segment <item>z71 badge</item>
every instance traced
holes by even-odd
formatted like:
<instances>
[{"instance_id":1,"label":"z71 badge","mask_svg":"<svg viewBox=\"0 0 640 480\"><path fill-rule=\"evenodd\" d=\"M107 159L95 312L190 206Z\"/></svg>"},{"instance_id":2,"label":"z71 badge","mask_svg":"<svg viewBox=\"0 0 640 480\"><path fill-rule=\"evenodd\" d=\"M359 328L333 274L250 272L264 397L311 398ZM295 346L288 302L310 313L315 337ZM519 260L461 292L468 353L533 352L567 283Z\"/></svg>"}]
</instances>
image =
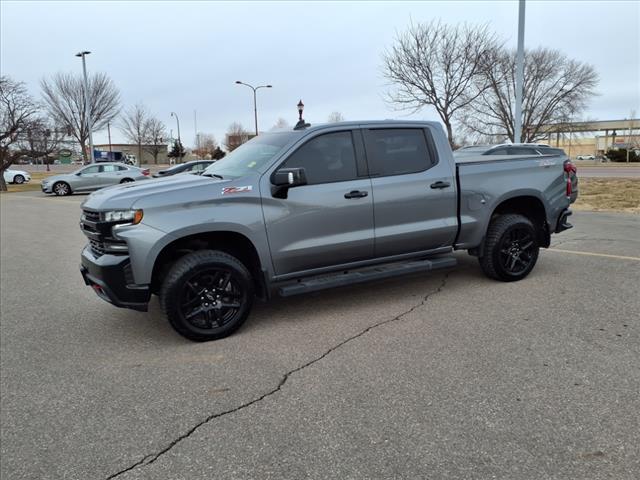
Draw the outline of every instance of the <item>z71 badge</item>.
<instances>
[{"instance_id":1,"label":"z71 badge","mask_svg":"<svg viewBox=\"0 0 640 480\"><path fill-rule=\"evenodd\" d=\"M252 191L252 187L250 184L249 186L229 187L225 187L221 190L223 195L236 193Z\"/></svg>"}]
</instances>

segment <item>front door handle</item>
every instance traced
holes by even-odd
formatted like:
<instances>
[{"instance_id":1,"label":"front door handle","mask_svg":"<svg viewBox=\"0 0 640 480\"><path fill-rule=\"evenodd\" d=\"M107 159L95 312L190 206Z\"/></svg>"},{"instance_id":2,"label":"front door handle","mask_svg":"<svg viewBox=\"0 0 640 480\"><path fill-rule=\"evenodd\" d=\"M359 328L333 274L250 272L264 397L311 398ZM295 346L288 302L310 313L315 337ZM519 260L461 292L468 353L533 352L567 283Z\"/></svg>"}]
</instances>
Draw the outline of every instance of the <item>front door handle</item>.
<instances>
[{"instance_id":1,"label":"front door handle","mask_svg":"<svg viewBox=\"0 0 640 480\"><path fill-rule=\"evenodd\" d=\"M432 189L441 189L446 188L450 186L450 182L438 181L436 182L431 184L430 187Z\"/></svg>"},{"instance_id":2,"label":"front door handle","mask_svg":"<svg viewBox=\"0 0 640 480\"><path fill-rule=\"evenodd\" d=\"M363 191L361 191L355 190L344 194L344 198L348 199L355 198L362 198L367 196L369 192Z\"/></svg>"}]
</instances>

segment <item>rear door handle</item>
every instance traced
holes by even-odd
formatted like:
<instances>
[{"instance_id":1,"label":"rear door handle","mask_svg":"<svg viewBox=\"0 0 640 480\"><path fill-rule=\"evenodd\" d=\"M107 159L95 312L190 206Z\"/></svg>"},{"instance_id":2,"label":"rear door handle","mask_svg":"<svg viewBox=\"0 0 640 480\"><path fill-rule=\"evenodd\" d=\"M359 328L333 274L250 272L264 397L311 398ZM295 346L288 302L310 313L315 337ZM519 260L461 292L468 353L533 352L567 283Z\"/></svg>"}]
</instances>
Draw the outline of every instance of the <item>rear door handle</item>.
<instances>
[{"instance_id":1,"label":"rear door handle","mask_svg":"<svg viewBox=\"0 0 640 480\"><path fill-rule=\"evenodd\" d=\"M348 193L344 194L344 198L348 199L355 198L360 198L368 196L368 192L364 191L359 191L355 190Z\"/></svg>"},{"instance_id":2,"label":"rear door handle","mask_svg":"<svg viewBox=\"0 0 640 480\"><path fill-rule=\"evenodd\" d=\"M431 184L430 187L432 189L442 189L446 188L450 186L450 182L438 181L436 182Z\"/></svg>"}]
</instances>

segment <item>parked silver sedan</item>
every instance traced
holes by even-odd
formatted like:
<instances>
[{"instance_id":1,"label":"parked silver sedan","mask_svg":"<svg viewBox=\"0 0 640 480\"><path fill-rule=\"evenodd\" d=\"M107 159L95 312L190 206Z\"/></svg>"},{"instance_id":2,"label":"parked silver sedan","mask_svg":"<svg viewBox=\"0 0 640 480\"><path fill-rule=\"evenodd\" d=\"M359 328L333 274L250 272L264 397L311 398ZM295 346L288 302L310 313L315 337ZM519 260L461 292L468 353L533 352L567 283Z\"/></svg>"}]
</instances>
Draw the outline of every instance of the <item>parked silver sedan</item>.
<instances>
[{"instance_id":1,"label":"parked silver sedan","mask_svg":"<svg viewBox=\"0 0 640 480\"><path fill-rule=\"evenodd\" d=\"M94 191L112 185L123 183L151 179L149 169L144 169L120 163L110 162L89 165L67 174L56 175L46 178L42 181L41 188L44 193L54 193L60 196L75 193Z\"/></svg>"}]
</instances>

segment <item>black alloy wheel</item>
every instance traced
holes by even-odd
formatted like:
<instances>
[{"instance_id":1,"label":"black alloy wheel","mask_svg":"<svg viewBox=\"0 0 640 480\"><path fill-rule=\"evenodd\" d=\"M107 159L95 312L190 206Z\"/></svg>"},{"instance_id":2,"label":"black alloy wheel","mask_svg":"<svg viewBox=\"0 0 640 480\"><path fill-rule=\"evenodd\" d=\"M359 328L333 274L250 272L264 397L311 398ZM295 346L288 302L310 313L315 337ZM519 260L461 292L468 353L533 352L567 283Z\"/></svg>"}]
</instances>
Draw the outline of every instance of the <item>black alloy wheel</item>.
<instances>
[{"instance_id":1,"label":"black alloy wheel","mask_svg":"<svg viewBox=\"0 0 640 480\"><path fill-rule=\"evenodd\" d=\"M534 261L535 241L534 237L529 228L520 228L516 227L507 232L502 238L500 244L499 258L501 267L510 274L516 276L520 275L529 268L532 261Z\"/></svg>"},{"instance_id":2,"label":"black alloy wheel","mask_svg":"<svg viewBox=\"0 0 640 480\"><path fill-rule=\"evenodd\" d=\"M233 273L225 269L217 268L198 273L189 280L185 282L180 300L180 315L194 327L208 330L221 328L234 321L239 314L241 305L246 301L246 292L243 292L238 280L233 278Z\"/></svg>"},{"instance_id":3,"label":"black alloy wheel","mask_svg":"<svg viewBox=\"0 0 640 480\"><path fill-rule=\"evenodd\" d=\"M221 251L211 250L198 250L180 257L171 267L162 284L160 292L160 303L172 327L183 336L194 341L207 341L226 337L238 329L244 322L250 313L254 299L254 281L250 272L242 262L233 256Z\"/></svg>"},{"instance_id":4,"label":"black alloy wheel","mask_svg":"<svg viewBox=\"0 0 640 480\"><path fill-rule=\"evenodd\" d=\"M529 218L519 214L502 214L492 220L487 231L481 257L479 259L482 270L490 278L508 282L522 280L532 271L537 261L539 253L539 236L535 226Z\"/></svg>"}]
</instances>

